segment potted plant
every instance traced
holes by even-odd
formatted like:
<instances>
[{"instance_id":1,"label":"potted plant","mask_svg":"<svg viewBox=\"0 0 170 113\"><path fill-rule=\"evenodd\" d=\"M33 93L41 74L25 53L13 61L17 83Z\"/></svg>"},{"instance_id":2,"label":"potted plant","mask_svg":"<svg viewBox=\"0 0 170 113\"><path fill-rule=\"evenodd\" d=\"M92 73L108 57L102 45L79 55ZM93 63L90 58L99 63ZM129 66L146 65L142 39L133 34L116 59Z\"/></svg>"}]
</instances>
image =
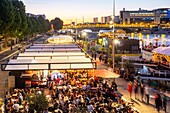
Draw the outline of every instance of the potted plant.
<instances>
[{"instance_id":1,"label":"potted plant","mask_svg":"<svg viewBox=\"0 0 170 113\"><path fill-rule=\"evenodd\" d=\"M108 58L108 66L111 67L112 67L113 63L113 62L112 58Z\"/></svg>"},{"instance_id":2,"label":"potted plant","mask_svg":"<svg viewBox=\"0 0 170 113\"><path fill-rule=\"evenodd\" d=\"M38 94L34 93L32 96L28 96L27 98L29 105L29 109L30 111L34 111L34 109L37 113L41 113L44 111L42 110L48 109L49 106L47 105L49 104L47 99L44 93Z\"/></svg>"}]
</instances>

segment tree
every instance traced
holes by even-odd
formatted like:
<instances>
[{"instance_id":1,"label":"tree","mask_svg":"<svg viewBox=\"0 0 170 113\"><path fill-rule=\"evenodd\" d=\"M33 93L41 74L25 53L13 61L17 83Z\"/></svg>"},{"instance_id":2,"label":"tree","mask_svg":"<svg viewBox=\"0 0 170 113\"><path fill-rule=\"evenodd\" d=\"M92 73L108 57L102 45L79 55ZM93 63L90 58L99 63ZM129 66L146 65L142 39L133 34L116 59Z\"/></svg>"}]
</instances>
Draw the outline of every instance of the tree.
<instances>
[{"instance_id":1,"label":"tree","mask_svg":"<svg viewBox=\"0 0 170 113\"><path fill-rule=\"evenodd\" d=\"M0 0L0 35L4 38L5 42L5 47L7 46L8 40L9 39L7 39L10 33L11 33L10 28L12 25L14 21L14 8L11 1L9 0Z\"/></svg>"},{"instance_id":2,"label":"tree","mask_svg":"<svg viewBox=\"0 0 170 113\"><path fill-rule=\"evenodd\" d=\"M14 0L12 0L12 3L14 7L14 13L15 19L14 17L14 22L11 27L12 35L13 36L17 38L21 38L20 39L24 37L25 30L26 30L28 26L27 21L25 10L25 7L22 1Z\"/></svg>"},{"instance_id":3,"label":"tree","mask_svg":"<svg viewBox=\"0 0 170 113\"><path fill-rule=\"evenodd\" d=\"M32 17L26 17L28 26L26 30L25 29L24 34L28 36L33 34L33 24L31 18Z\"/></svg>"},{"instance_id":4,"label":"tree","mask_svg":"<svg viewBox=\"0 0 170 113\"><path fill-rule=\"evenodd\" d=\"M134 72L135 68L133 64L128 60L125 60L125 62L123 66L126 71L126 74L129 79L133 78L132 77L132 73Z\"/></svg>"},{"instance_id":5,"label":"tree","mask_svg":"<svg viewBox=\"0 0 170 113\"><path fill-rule=\"evenodd\" d=\"M63 21L59 18L56 17L55 19L51 20L51 24L53 24L54 30L57 30L62 29L63 25Z\"/></svg>"},{"instance_id":6,"label":"tree","mask_svg":"<svg viewBox=\"0 0 170 113\"><path fill-rule=\"evenodd\" d=\"M46 97L44 93L38 94L35 93L32 97L27 97L29 104L29 109L32 110L36 110L37 113L41 113L41 112L49 107L48 104L47 98Z\"/></svg>"},{"instance_id":7,"label":"tree","mask_svg":"<svg viewBox=\"0 0 170 113\"><path fill-rule=\"evenodd\" d=\"M46 20L41 16L40 16L36 19L38 19L39 25L39 31L43 33L48 32L46 31L50 30L51 26L48 20Z\"/></svg>"}]
</instances>

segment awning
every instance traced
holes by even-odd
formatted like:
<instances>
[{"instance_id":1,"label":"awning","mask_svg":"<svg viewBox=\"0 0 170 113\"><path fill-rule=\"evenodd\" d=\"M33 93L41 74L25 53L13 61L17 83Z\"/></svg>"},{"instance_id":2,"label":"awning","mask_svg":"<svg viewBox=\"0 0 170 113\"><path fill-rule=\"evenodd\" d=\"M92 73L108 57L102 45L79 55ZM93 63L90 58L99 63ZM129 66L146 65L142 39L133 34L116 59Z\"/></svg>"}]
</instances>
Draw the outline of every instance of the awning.
<instances>
[{"instance_id":1,"label":"awning","mask_svg":"<svg viewBox=\"0 0 170 113\"><path fill-rule=\"evenodd\" d=\"M151 52L159 53L157 54L163 54L169 56L170 56L170 47L159 47L155 49Z\"/></svg>"},{"instance_id":2,"label":"awning","mask_svg":"<svg viewBox=\"0 0 170 113\"><path fill-rule=\"evenodd\" d=\"M57 45L53 45L45 44L37 44L32 46L33 47L37 46L39 47L43 47L43 49L27 49L24 53L20 53L18 56L12 57L15 59L10 59L8 63L2 63L1 68L2 66L2 70L8 71L17 70L55 70L59 69L63 70L68 69L96 69L96 62L91 59L90 57L86 57L86 53L80 51L82 50L77 46L77 48L71 49L64 49L64 51L62 52L57 52L59 51L54 52L56 50L63 50L61 49L57 49L51 48L46 49L46 47L53 46L57 47ZM62 46L66 47L67 45L58 45L59 46L61 47ZM78 52L74 52L71 50L78 50ZM69 46L75 46L77 45L68 45ZM30 51L31 52L26 52L26 51ZM53 52L49 52L49 51L53 51ZM48 52L43 52L45 51L47 51ZM42 52L40 52L41 50Z\"/></svg>"},{"instance_id":3,"label":"awning","mask_svg":"<svg viewBox=\"0 0 170 113\"><path fill-rule=\"evenodd\" d=\"M112 72L108 70L102 69L104 70L94 70L93 72L89 73L93 76L105 78L119 78L120 76L120 75Z\"/></svg>"}]
</instances>

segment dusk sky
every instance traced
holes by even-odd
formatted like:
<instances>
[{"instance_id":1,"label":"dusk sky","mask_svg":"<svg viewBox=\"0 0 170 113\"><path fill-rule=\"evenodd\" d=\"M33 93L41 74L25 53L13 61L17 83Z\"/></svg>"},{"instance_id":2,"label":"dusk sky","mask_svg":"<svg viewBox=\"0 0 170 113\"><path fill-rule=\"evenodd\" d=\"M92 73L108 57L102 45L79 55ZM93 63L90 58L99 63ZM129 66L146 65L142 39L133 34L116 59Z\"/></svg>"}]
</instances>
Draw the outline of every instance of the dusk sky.
<instances>
[{"instance_id":1,"label":"dusk sky","mask_svg":"<svg viewBox=\"0 0 170 113\"><path fill-rule=\"evenodd\" d=\"M69 23L75 20L76 18L78 22L82 22L83 20L83 14L85 22L91 22L93 21L93 17L99 17L99 21L102 16L106 16L114 14L113 13L113 7L112 9L113 0L22 0L26 6L26 11L27 13L40 14L45 14L48 20L49 19L50 20L56 17L58 17L62 19L65 23ZM119 15L119 11L123 9L124 8L127 10L137 10L140 8L150 10L158 8L170 8L170 0L115 0L116 2L116 15Z\"/></svg>"}]
</instances>

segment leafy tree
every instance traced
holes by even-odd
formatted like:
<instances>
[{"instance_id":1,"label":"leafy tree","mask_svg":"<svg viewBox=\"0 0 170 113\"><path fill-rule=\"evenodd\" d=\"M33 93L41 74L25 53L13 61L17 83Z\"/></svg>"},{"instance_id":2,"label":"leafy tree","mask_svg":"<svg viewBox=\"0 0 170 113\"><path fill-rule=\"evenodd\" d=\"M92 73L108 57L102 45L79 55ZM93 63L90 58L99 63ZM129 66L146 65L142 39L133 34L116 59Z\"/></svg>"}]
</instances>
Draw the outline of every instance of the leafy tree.
<instances>
[{"instance_id":1,"label":"leafy tree","mask_svg":"<svg viewBox=\"0 0 170 113\"><path fill-rule=\"evenodd\" d=\"M14 8L11 1L9 0L0 0L0 35L4 38L5 42L5 47L7 46L8 38L9 34L11 33L10 28L12 25L14 21Z\"/></svg>"},{"instance_id":2,"label":"leafy tree","mask_svg":"<svg viewBox=\"0 0 170 113\"><path fill-rule=\"evenodd\" d=\"M43 33L47 32L51 27L51 26L48 20L46 20L41 16L40 16L36 19L38 19L39 25L39 31Z\"/></svg>"},{"instance_id":3,"label":"leafy tree","mask_svg":"<svg viewBox=\"0 0 170 113\"><path fill-rule=\"evenodd\" d=\"M51 24L53 24L54 30L57 30L62 29L63 25L63 21L59 18L56 17L55 19L51 20Z\"/></svg>"},{"instance_id":4,"label":"leafy tree","mask_svg":"<svg viewBox=\"0 0 170 113\"><path fill-rule=\"evenodd\" d=\"M24 34L28 36L33 34L33 24L31 20L31 17L27 17L29 16L26 17L28 26L26 30L25 29Z\"/></svg>"},{"instance_id":5,"label":"leafy tree","mask_svg":"<svg viewBox=\"0 0 170 113\"><path fill-rule=\"evenodd\" d=\"M19 38L23 38L25 30L26 30L28 26L27 21L25 10L25 7L22 1L14 0L12 0L12 3L14 7L14 15L15 13L14 17L15 16L13 25L11 27L11 31L13 31L12 34L13 36Z\"/></svg>"},{"instance_id":6,"label":"leafy tree","mask_svg":"<svg viewBox=\"0 0 170 113\"><path fill-rule=\"evenodd\" d=\"M45 25L46 31L45 29L46 32L50 30L51 28L51 24L47 18L44 23Z\"/></svg>"}]
</instances>

